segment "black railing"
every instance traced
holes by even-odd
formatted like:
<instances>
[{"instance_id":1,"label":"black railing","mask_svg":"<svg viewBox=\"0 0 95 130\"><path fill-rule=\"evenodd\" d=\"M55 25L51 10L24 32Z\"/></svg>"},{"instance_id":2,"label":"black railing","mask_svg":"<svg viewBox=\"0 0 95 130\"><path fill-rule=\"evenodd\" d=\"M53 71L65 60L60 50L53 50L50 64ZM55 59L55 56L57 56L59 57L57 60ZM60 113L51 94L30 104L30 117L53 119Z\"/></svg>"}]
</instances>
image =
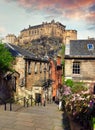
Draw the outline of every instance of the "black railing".
<instances>
[{"instance_id":1,"label":"black railing","mask_svg":"<svg viewBox=\"0 0 95 130\"><path fill-rule=\"evenodd\" d=\"M34 98L33 98L31 94L28 98L24 97L20 98L18 98L15 100L12 98L6 99L8 100L4 100L1 98L0 97L1 105L4 105L4 109L5 111L8 110L7 108L7 104L9 104L9 109L11 112L13 109L13 104L15 104L19 102L20 101L22 101L23 105L23 107L28 107L33 105L33 100L36 105L36 102Z\"/></svg>"},{"instance_id":2,"label":"black railing","mask_svg":"<svg viewBox=\"0 0 95 130\"><path fill-rule=\"evenodd\" d=\"M7 104L9 104L9 108L11 112L12 110L12 106L13 98L12 98L5 100L1 98L0 99L1 105L4 105L4 109L6 112L7 108Z\"/></svg>"}]
</instances>

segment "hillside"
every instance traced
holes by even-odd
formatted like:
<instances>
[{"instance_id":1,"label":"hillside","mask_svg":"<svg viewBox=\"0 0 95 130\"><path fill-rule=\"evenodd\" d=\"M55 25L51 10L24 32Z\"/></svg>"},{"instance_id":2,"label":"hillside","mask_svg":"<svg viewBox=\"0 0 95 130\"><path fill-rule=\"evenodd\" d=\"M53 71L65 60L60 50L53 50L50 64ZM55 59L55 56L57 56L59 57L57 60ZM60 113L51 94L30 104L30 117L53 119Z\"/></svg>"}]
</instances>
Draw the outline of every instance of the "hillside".
<instances>
[{"instance_id":1,"label":"hillside","mask_svg":"<svg viewBox=\"0 0 95 130\"><path fill-rule=\"evenodd\" d=\"M61 43L62 40L58 38L54 37L48 37L50 38L46 37L41 37L40 39L32 40L31 43L28 43L21 46L22 45L18 45L21 47L32 52L33 53L37 56L39 57L40 55L40 57L47 56L52 57L56 57L57 53L58 54L62 47L62 41Z\"/></svg>"}]
</instances>

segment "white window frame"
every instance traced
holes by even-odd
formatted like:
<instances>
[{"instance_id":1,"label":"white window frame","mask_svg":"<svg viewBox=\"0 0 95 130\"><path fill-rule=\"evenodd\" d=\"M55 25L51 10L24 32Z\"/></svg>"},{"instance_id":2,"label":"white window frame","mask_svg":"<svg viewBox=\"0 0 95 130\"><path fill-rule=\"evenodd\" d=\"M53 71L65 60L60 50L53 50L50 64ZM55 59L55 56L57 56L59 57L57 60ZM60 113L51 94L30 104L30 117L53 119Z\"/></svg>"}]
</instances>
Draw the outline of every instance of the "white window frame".
<instances>
[{"instance_id":1,"label":"white window frame","mask_svg":"<svg viewBox=\"0 0 95 130\"><path fill-rule=\"evenodd\" d=\"M73 61L72 73L75 74L80 74L80 62L76 62L78 61L74 62Z\"/></svg>"}]
</instances>

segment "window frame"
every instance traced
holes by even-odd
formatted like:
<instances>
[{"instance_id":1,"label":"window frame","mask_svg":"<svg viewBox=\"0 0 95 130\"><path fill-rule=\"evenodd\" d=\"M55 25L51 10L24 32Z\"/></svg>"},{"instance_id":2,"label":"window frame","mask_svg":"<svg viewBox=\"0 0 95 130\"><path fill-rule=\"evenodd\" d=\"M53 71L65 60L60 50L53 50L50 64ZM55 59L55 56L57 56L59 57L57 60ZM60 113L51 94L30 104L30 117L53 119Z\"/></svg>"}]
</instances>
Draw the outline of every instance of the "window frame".
<instances>
[{"instance_id":1,"label":"window frame","mask_svg":"<svg viewBox=\"0 0 95 130\"><path fill-rule=\"evenodd\" d=\"M72 70L72 74L76 74L79 75L80 73L80 62L78 61L74 61L73 63Z\"/></svg>"},{"instance_id":2,"label":"window frame","mask_svg":"<svg viewBox=\"0 0 95 130\"><path fill-rule=\"evenodd\" d=\"M36 75L38 73L38 69L37 62L35 62L34 71Z\"/></svg>"},{"instance_id":3,"label":"window frame","mask_svg":"<svg viewBox=\"0 0 95 130\"><path fill-rule=\"evenodd\" d=\"M28 61L28 74L31 74L32 70L31 72L31 61Z\"/></svg>"}]
</instances>

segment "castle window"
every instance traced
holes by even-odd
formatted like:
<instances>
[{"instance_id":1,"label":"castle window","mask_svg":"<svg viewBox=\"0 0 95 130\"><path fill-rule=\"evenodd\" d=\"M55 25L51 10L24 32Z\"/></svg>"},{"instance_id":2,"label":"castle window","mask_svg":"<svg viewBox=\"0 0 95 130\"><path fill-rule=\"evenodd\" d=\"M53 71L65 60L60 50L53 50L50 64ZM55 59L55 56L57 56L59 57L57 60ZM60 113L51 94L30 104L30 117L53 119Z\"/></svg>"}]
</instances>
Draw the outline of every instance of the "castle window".
<instances>
[{"instance_id":1,"label":"castle window","mask_svg":"<svg viewBox=\"0 0 95 130\"><path fill-rule=\"evenodd\" d=\"M73 74L80 74L80 62L73 62Z\"/></svg>"},{"instance_id":2,"label":"castle window","mask_svg":"<svg viewBox=\"0 0 95 130\"><path fill-rule=\"evenodd\" d=\"M35 35L37 33L36 29L35 31Z\"/></svg>"},{"instance_id":3,"label":"castle window","mask_svg":"<svg viewBox=\"0 0 95 130\"><path fill-rule=\"evenodd\" d=\"M34 32L34 31L32 31L31 33L33 36Z\"/></svg>"},{"instance_id":4,"label":"castle window","mask_svg":"<svg viewBox=\"0 0 95 130\"><path fill-rule=\"evenodd\" d=\"M39 30L38 29L37 34L39 34Z\"/></svg>"}]
</instances>

